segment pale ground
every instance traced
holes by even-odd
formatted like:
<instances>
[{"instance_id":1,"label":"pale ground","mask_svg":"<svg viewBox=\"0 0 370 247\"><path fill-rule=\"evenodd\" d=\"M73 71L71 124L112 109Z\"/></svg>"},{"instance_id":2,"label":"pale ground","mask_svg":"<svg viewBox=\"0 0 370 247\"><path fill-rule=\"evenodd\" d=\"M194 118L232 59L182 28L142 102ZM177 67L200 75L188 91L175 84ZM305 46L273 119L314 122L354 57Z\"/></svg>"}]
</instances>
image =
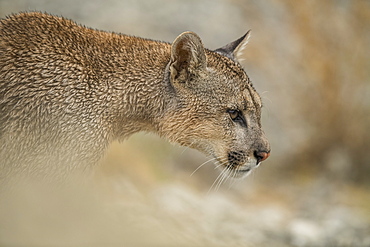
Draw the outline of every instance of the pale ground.
<instances>
[{"instance_id":1,"label":"pale ground","mask_svg":"<svg viewBox=\"0 0 370 247\"><path fill-rule=\"evenodd\" d=\"M57 189L51 190L27 185L27 189L23 188L18 190L10 196L3 197L0 202L0 246L226 246L344 246L370 246L369 209L360 204L346 203L348 197L352 197L361 202L364 191L346 188L336 191L332 188L321 190L324 183L317 182L297 189L290 186L261 187L248 189L245 194L240 188L235 189L221 188L217 191L197 190L182 182L156 185L150 188L140 189L130 180L123 178L104 180L103 187L95 188L76 187L72 186L67 189ZM254 186L253 183L244 182L234 186Z\"/></svg>"},{"instance_id":2,"label":"pale ground","mask_svg":"<svg viewBox=\"0 0 370 247\"><path fill-rule=\"evenodd\" d=\"M195 168L183 169L176 168L177 159L201 160L202 154L180 148L172 148L169 144L152 137L138 137L121 144L114 144L110 149L103 165L99 167L92 181L70 181L67 186L46 186L37 182L28 182L23 186L16 186L0 198L0 246L181 246L207 246L283 247L288 246L307 247L316 246L325 247L370 246L370 197L366 188L346 184L323 177L317 178L306 177L292 178L284 178L274 177L271 165L262 166L246 179L238 181L226 181L219 189L211 188L213 182L219 174L212 164L203 167L191 176ZM156 144L158 150L144 156L148 146ZM127 160L118 158L127 155ZM172 154L164 155L171 150Z\"/></svg>"}]
</instances>

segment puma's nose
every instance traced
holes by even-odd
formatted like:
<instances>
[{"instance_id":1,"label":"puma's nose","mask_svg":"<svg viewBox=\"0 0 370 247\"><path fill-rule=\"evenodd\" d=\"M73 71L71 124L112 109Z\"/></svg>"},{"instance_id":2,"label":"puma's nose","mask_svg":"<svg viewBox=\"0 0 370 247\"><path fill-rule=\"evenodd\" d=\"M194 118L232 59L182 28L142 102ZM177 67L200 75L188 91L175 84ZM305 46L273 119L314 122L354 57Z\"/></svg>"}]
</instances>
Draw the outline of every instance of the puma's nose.
<instances>
[{"instance_id":1,"label":"puma's nose","mask_svg":"<svg viewBox=\"0 0 370 247\"><path fill-rule=\"evenodd\" d=\"M255 150L254 155L257 159L257 163L259 163L265 160L270 156L270 152L262 151L256 151Z\"/></svg>"}]
</instances>

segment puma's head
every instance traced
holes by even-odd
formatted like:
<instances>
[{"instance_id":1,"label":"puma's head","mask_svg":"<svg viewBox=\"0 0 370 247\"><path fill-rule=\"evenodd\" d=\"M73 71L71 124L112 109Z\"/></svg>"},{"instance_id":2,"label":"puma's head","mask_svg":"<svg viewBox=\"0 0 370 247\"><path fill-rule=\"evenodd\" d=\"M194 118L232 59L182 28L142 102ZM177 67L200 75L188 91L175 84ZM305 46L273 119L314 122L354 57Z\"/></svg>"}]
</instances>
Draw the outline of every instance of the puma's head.
<instances>
[{"instance_id":1,"label":"puma's head","mask_svg":"<svg viewBox=\"0 0 370 247\"><path fill-rule=\"evenodd\" d=\"M260 97L253 87L250 80L238 60L248 41L249 32L239 39L219 49L212 51L205 49L200 39L195 33L185 32L177 37L171 47L171 58L166 70L166 79L169 90L169 106L160 120L160 133L171 141L199 150L215 158L219 167L223 169L223 174L232 177L243 177L270 155L270 149L269 144L261 127L261 109L262 105Z\"/></svg>"}]
</instances>

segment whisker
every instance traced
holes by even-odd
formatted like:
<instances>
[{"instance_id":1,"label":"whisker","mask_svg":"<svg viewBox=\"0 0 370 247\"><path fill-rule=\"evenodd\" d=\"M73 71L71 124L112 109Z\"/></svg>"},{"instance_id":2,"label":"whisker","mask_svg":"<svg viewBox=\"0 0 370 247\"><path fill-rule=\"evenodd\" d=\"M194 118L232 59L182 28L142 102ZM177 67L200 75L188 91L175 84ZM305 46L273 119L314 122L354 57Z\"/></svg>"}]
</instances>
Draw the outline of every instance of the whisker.
<instances>
[{"instance_id":1,"label":"whisker","mask_svg":"<svg viewBox=\"0 0 370 247\"><path fill-rule=\"evenodd\" d=\"M221 166L225 166L221 173L221 177L219 178L217 183L215 187L214 188L215 191L218 191L222 184L226 182L230 177L230 171L232 171L232 169L228 166L228 162L229 162L228 158L224 158L220 160L223 162L219 162L221 163L215 167L215 169L220 167ZM234 170L233 172L235 172Z\"/></svg>"},{"instance_id":2,"label":"whisker","mask_svg":"<svg viewBox=\"0 0 370 247\"><path fill-rule=\"evenodd\" d=\"M265 108L267 113L269 114L271 112L269 107L267 106L269 105L264 105L264 109ZM265 99L270 102L270 105L273 105L272 99L271 101L268 97L263 97L263 100L265 100Z\"/></svg>"},{"instance_id":3,"label":"whisker","mask_svg":"<svg viewBox=\"0 0 370 247\"><path fill-rule=\"evenodd\" d=\"M207 161L203 163L194 170L190 175L190 177L194 175L193 174L197 171L203 166L212 161L216 160L218 158L214 158L210 159Z\"/></svg>"},{"instance_id":4,"label":"whisker","mask_svg":"<svg viewBox=\"0 0 370 247\"><path fill-rule=\"evenodd\" d=\"M224 158L220 159L218 163L220 163L216 166L215 167L214 169L216 169L223 165L227 165L225 164L228 163L228 158Z\"/></svg>"},{"instance_id":5,"label":"whisker","mask_svg":"<svg viewBox=\"0 0 370 247\"><path fill-rule=\"evenodd\" d=\"M209 195L212 190L213 187L217 180L218 180L219 176L221 176L221 174L218 175L218 176L214 181L211 186L208 190L207 195Z\"/></svg>"},{"instance_id":6,"label":"whisker","mask_svg":"<svg viewBox=\"0 0 370 247\"><path fill-rule=\"evenodd\" d=\"M226 169L227 168L224 168L215 180L208 191L207 194L209 194L214 187L217 182L218 184L218 180L221 179L221 178L223 175Z\"/></svg>"},{"instance_id":7,"label":"whisker","mask_svg":"<svg viewBox=\"0 0 370 247\"><path fill-rule=\"evenodd\" d=\"M232 176L232 179L230 179L229 188L230 190L232 188L237 180L236 178L235 178L237 173L239 170L240 169L235 169Z\"/></svg>"},{"instance_id":8,"label":"whisker","mask_svg":"<svg viewBox=\"0 0 370 247\"><path fill-rule=\"evenodd\" d=\"M190 147L189 146L192 146L195 142L194 140L188 147L187 145L182 152L181 151L180 156L184 154L189 148L190 150Z\"/></svg>"},{"instance_id":9,"label":"whisker","mask_svg":"<svg viewBox=\"0 0 370 247\"><path fill-rule=\"evenodd\" d=\"M215 191L218 191L220 187L222 184L223 183L228 179L228 175L227 172L228 168L227 166L224 170L223 174L221 178L215 187Z\"/></svg>"},{"instance_id":10,"label":"whisker","mask_svg":"<svg viewBox=\"0 0 370 247\"><path fill-rule=\"evenodd\" d=\"M217 169L223 165L225 164L221 163L217 165L216 165L214 169Z\"/></svg>"}]
</instances>

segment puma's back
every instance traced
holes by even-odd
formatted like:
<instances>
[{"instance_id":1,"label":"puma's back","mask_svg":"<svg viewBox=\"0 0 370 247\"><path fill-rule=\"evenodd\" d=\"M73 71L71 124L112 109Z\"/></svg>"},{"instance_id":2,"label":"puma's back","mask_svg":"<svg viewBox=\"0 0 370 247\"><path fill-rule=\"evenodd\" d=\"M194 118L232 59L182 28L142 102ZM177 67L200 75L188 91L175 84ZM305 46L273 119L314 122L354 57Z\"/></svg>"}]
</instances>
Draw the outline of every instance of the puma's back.
<instances>
[{"instance_id":1,"label":"puma's back","mask_svg":"<svg viewBox=\"0 0 370 247\"><path fill-rule=\"evenodd\" d=\"M130 90L127 84L145 73L147 64L165 63L166 61L156 61L148 56L149 50L146 45L153 46L152 52L167 52L162 48L167 45L138 38L93 30L78 25L68 19L37 13L23 13L1 20L0 25L0 151L0 161L9 169L35 170L35 165L44 164L48 166L62 166L70 171L78 165L83 166L94 164L101 156L105 147L113 138L115 125L123 124L123 130L129 134L139 126L122 121L122 104L123 92ZM137 60L139 50L142 56Z\"/></svg>"},{"instance_id":2,"label":"puma's back","mask_svg":"<svg viewBox=\"0 0 370 247\"><path fill-rule=\"evenodd\" d=\"M238 61L238 57L247 42L247 35L215 51L206 50L198 36L190 32L183 33L172 44L107 32L99 31L84 27L64 18L34 12L14 15L0 21L0 165L2 177L19 172L47 174L65 172L75 169L84 169L97 162L104 152L105 147L113 140L121 140L133 133L140 131L154 132L174 142L197 149L215 157L222 166L226 175L237 177L248 172L268 156L269 147L261 129L260 119L261 109L261 100Z\"/></svg>"}]
</instances>

